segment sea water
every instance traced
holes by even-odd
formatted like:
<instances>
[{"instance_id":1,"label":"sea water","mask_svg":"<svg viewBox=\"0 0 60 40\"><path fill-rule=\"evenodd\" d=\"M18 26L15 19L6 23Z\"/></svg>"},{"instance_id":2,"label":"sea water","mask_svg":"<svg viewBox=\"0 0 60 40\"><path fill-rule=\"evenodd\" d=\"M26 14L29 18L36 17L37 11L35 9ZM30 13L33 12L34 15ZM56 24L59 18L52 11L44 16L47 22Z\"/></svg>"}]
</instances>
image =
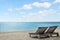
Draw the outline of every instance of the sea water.
<instances>
[{"instance_id":1,"label":"sea water","mask_svg":"<svg viewBox=\"0 0 60 40\"><path fill-rule=\"evenodd\" d=\"M60 22L0 22L0 32L2 32L13 31L26 30L33 30L38 28L39 27L47 27L52 26L56 26L60 27Z\"/></svg>"}]
</instances>

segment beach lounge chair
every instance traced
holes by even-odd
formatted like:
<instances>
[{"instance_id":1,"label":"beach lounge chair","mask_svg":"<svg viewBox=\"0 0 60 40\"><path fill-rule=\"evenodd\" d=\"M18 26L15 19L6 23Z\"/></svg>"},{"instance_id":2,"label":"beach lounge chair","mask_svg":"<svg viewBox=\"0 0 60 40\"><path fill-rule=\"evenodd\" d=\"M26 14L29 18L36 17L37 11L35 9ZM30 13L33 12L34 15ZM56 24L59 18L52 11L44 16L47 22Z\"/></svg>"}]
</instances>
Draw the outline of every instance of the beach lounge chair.
<instances>
[{"instance_id":1,"label":"beach lounge chair","mask_svg":"<svg viewBox=\"0 0 60 40\"><path fill-rule=\"evenodd\" d=\"M59 36L59 33L57 32L53 32L56 30L57 26L50 26L45 33L46 35L47 33L50 37L55 34L57 35L55 36Z\"/></svg>"},{"instance_id":2,"label":"beach lounge chair","mask_svg":"<svg viewBox=\"0 0 60 40\"><path fill-rule=\"evenodd\" d=\"M32 37L32 35L38 35L38 37L38 39L40 35L44 34L44 33L48 27L38 27L38 30L34 33L29 33L29 36ZM36 37L37 37L37 36L33 36Z\"/></svg>"}]
</instances>

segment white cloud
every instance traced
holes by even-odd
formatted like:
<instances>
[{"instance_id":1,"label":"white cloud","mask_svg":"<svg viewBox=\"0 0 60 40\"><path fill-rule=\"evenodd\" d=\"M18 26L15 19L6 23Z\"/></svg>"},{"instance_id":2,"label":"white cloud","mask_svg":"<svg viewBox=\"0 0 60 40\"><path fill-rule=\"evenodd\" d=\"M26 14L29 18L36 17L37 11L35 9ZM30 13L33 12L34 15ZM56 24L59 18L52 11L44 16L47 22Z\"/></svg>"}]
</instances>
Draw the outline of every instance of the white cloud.
<instances>
[{"instance_id":1,"label":"white cloud","mask_svg":"<svg viewBox=\"0 0 60 40\"><path fill-rule=\"evenodd\" d=\"M29 13L29 14L23 17L22 20L24 22L36 22L41 21L42 17L43 16L38 15L38 13Z\"/></svg>"},{"instance_id":2,"label":"white cloud","mask_svg":"<svg viewBox=\"0 0 60 40\"><path fill-rule=\"evenodd\" d=\"M48 2L44 2L42 5L48 8L52 5L52 4Z\"/></svg>"},{"instance_id":3,"label":"white cloud","mask_svg":"<svg viewBox=\"0 0 60 40\"><path fill-rule=\"evenodd\" d=\"M38 3L40 2L34 2L32 5L36 7L40 7L49 8L52 4L48 2Z\"/></svg>"},{"instance_id":4,"label":"white cloud","mask_svg":"<svg viewBox=\"0 0 60 40\"><path fill-rule=\"evenodd\" d=\"M21 8L24 9L32 9L31 4L26 4Z\"/></svg>"},{"instance_id":5,"label":"white cloud","mask_svg":"<svg viewBox=\"0 0 60 40\"><path fill-rule=\"evenodd\" d=\"M56 10L51 9L46 12L50 14L55 14L56 12Z\"/></svg>"},{"instance_id":6,"label":"white cloud","mask_svg":"<svg viewBox=\"0 0 60 40\"><path fill-rule=\"evenodd\" d=\"M56 11L52 9L47 10L39 11L35 13L29 13L25 15L16 14L16 16L12 17L3 18L1 19L0 17L1 20L0 21L11 22L35 22L46 21L46 20L44 20L45 18L45 16L52 15L56 13ZM47 22L48 20L49 22L49 17L48 19ZM51 22L53 20L52 18ZM23 11L22 13L24 14Z\"/></svg>"},{"instance_id":7,"label":"white cloud","mask_svg":"<svg viewBox=\"0 0 60 40\"><path fill-rule=\"evenodd\" d=\"M56 3L60 2L60 0L55 0L54 3Z\"/></svg>"},{"instance_id":8,"label":"white cloud","mask_svg":"<svg viewBox=\"0 0 60 40\"><path fill-rule=\"evenodd\" d=\"M40 3L39 2L35 2L31 5L38 7L40 7Z\"/></svg>"},{"instance_id":9,"label":"white cloud","mask_svg":"<svg viewBox=\"0 0 60 40\"><path fill-rule=\"evenodd\" d=\"M37 12L41 14L44 12L42 11Z\"/></svg>"},{"instance_id":10,"label":"white cloud","mask_svg":"<svg viewBox=\"0 0 60 40\"><path fill-rule=\"evenodd\" d=\"M56 11L52 9L48 9L50 10L46 10L40 11L38 12L40 16L43 16L52 15L56 13Z\"/></svg>"},{"instance_id":11,"label":"white cloud","mask_svg":"<svg viewBox=\"0 0 60 40\"><path fill-rule=\"evenodd\" d=\"M38 15L42 16L46 16L48 14L43 11L38 11Z\"/></svg>"},{"instance_id":12,"label":"white cloud","mask_svg":"<svg viewBox=\"0 0 60 40\"><path fill-rule=\"evenodd\" d=\"M22 10L26 9L24 10L28 9L32 9L32 5L30 4L25 4L21 7L23 8L13 8L18 11Z\"/></svg>"},{"instance_id":13,"label":"white cloud","mask_svg":"<svg viewBox=\"0 0 60 40\"><path fill-rule=\"evenodd\" d=\"M12 12L14 10L11 8L9 8L8 11Z\"/></svg>"},{"instance_id":14,"label":"white cloud","mask_svg":"<svg viewBox=\"0 0 60 40\"><path fill-rule=\"evenodd\" d=\"M20 8L10 8L7 10L11 12L15 10L17 11L24 10L29 9L27 10L34 8L32 7L37 7L41 8L39 7L48 8L53 4L49 2L41 2L43 3L38 2L34 2L30 4L25 4Z\"/></svg>"}]
</instances>

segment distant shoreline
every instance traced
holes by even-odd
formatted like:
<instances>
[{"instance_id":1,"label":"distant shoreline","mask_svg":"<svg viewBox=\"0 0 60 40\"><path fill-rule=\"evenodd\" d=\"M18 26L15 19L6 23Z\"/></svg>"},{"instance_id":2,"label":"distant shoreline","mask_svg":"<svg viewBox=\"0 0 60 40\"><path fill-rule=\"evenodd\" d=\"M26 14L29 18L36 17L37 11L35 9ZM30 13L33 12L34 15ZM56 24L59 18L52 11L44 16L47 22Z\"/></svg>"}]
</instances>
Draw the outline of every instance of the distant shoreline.
<instances>
[{"instance_id":1,"label":"distant shoreline","mask_svg":"<svg viewBox=\"0 0 60 40\"><path fill-rule=\"evenodd\" d=\"M0 31L0 33L4 33L7 32L5 33L14 32L25 31L37 30L38 28L34 29L32 29L26 30L28 29L24 30L14 30L4 31ZM59 29L60 29L60 27L56 28Z\"/></svg>"}]
</instances>

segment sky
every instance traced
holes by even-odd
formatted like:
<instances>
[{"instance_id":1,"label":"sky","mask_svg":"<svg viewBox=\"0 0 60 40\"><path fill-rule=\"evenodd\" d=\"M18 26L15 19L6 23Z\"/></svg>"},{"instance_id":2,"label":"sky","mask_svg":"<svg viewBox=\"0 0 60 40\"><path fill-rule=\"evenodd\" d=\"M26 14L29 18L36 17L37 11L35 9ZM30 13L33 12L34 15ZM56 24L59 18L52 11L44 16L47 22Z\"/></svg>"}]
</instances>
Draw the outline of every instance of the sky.
<instances>
[{"instance_id":1,"label":"sky","mask_svg":"<svg viewBox=\"0 0 60 40\"><path fill-rule=\"evenodd\" d=\"M60 0L0 0L0 22L60 22Z\"/></svg>"}]
</instances>

